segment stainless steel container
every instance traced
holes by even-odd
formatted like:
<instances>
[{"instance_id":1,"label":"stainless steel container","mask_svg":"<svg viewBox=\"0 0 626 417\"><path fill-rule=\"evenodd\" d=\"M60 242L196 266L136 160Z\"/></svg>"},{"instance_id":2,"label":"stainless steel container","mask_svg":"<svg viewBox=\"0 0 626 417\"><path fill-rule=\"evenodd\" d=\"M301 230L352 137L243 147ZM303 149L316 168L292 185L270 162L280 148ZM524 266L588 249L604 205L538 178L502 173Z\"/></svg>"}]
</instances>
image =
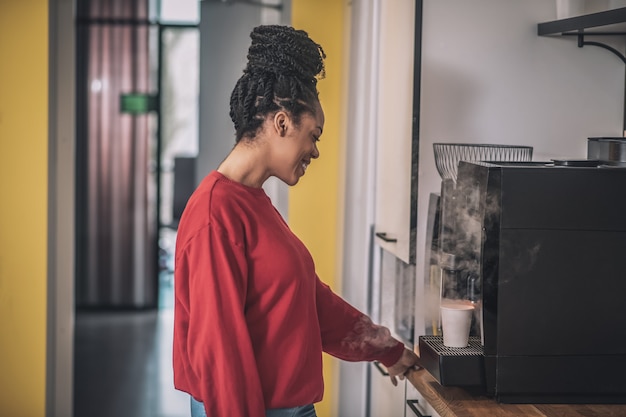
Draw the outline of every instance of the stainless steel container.
<instances>
[{"instance_id":1,"label":"stainless steel container","mask_svg":"<svg viewBox=\"0 0 626 417\"><path fill-rule=\"evenodd\" d=\"M588 159L594 160L598 160L609 165L626 165L626 138L622 137L592 137L588 139Z\"/></svg>"}]
</instances>

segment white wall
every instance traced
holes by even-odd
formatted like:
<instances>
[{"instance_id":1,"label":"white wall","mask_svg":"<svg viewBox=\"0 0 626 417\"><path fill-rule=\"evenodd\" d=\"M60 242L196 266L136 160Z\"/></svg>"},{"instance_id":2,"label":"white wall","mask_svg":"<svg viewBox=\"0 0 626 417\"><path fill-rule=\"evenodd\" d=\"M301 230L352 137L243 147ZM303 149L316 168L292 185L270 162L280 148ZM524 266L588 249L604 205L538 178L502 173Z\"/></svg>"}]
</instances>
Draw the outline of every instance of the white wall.
<instances>
[{"instance_id":1,"label":"white wall","mask_svg":"<svg viewBox=\"0 0 626 417\"><path fill-rule=\"evenodd\" d=\"M418 201L417 264L418 282L423 282L425 238L428 197L431 192L439 192L440 178L435 168L432 144L436 142L458 142L527 145L534 147L534 160L544 160L559 157L586 158L587 138L593 136L621 136L624 101L624 64L610 52L594 46L577 47L575 37L537 37L537 23L556 20L555 0L425 0L423 26Z\"/></svg>"}]
</instances>

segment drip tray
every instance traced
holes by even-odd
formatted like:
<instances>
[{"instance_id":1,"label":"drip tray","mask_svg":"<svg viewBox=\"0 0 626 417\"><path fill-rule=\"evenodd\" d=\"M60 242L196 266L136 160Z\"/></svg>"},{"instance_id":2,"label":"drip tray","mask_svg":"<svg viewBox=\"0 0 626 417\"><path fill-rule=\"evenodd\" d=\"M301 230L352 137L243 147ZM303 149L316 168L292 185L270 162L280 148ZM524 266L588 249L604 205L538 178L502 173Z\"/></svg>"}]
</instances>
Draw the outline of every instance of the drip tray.
<instances>
[{"instance_id":1,"label":"drip tray","mask_svg":"<svg viewBox=\"0 0 626 417\"><path fill-rule=\"evenodd\" d=\"M479 337L473 336L470 337L468 347L464 348L451 348L444 345L442 336L419 336L420 365L436 378L442 386L479 386L481 387L485 385L484 371L484 359L483 350Z\"/></svg>"}]
</instances>

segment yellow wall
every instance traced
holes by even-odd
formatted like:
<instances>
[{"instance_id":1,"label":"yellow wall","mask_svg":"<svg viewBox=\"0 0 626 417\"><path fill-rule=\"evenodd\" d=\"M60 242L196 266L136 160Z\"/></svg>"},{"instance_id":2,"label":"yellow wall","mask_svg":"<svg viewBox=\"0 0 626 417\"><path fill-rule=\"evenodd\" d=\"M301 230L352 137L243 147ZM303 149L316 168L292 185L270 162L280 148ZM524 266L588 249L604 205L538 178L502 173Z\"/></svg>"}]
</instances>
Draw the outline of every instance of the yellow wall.
<instances>
[{"instance_id":1,"label":"yellow wall","mask_svg":"<svg viewBox=\"0 0 626 417\"><path fill-rule=\"evenodd\" d=\"M342 176L340 164L340 155L343 148L342 124L343 116L343 95L345 56L344 33L347 8L345 0L292 0L292 26L307 31L312 39L321 45L326 53L326 78L319 82L320 99L325 113L325 124L324 131L319 147L321 157L313 162L298 185L290 189L289 202L289 225L303 241L312 253L319 276L338 293L340 289L339 262L341 227L341 220L339 216L342 191L340 184ZM335 417L337 408L337 373L338 369L337 360L325 354L324 361L325 395L323 401L315 406L319 417Z\"/></svg>"},{"instance_id":2,"label":"yellow wall","mask_svg":"<svg viewBox=\"0 0 626 417\"><path fill-rule=\"evenodd\" d=\"M48 104L48 2L44 0L0 0L0 416L23 417L45 416L46 303L47 253Z\"/></svg>"}]
</instances>

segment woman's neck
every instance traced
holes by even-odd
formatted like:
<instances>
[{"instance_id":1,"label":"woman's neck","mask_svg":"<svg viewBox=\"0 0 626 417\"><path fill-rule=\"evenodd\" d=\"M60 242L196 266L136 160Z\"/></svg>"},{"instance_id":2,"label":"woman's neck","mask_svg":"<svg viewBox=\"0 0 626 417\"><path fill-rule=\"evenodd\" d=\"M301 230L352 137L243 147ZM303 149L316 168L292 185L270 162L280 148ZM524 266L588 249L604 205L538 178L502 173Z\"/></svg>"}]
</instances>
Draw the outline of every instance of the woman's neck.
<instances>
[{"instance_id":1,"label":"woman's neck","mask_svg":"<svg viewBox=\"0 0 626 417\"><path fill-rule=\"evenodd\" d=\"M217 169L221 174L232 180L253 188L261 188L263 184L269 176L264 164L263 149L260 143L245 143L239 142L222 162Z\"/></svg>"}]
</instances>

